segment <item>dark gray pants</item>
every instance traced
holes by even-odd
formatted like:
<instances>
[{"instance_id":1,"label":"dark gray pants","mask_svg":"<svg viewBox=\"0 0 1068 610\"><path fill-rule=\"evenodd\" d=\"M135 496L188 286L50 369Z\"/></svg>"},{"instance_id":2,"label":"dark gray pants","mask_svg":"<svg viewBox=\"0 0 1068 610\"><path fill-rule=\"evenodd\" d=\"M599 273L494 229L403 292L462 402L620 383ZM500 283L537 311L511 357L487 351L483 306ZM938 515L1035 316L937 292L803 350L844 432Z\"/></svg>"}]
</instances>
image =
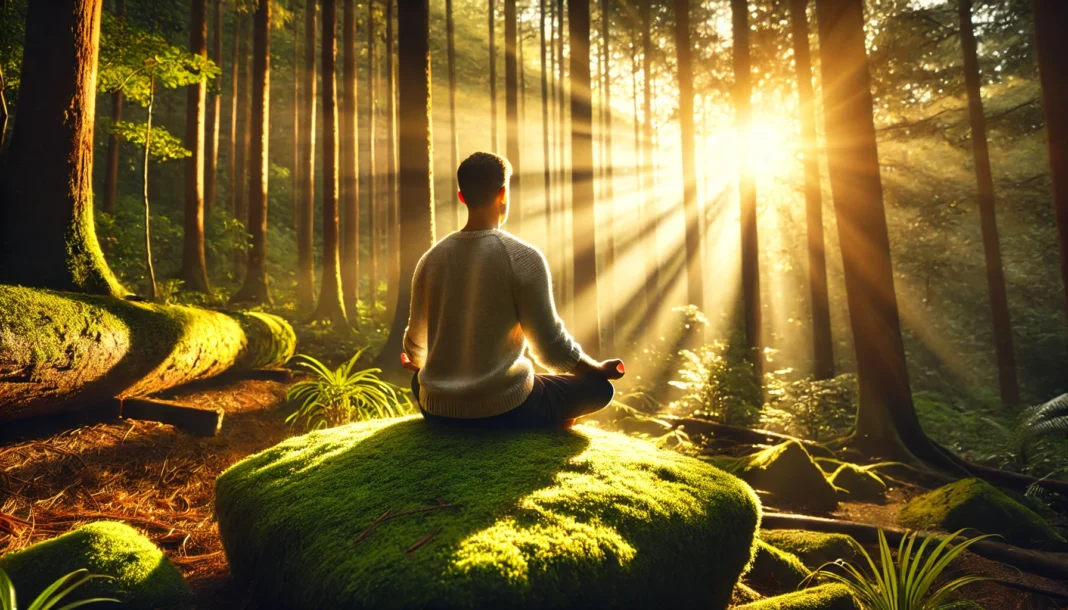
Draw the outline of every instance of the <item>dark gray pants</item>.
<instances>
[{"instance_id":1,"label":"dark gray pants","mask_svg":"<svg viewBox=\"0 0 1068 610\"><path fill-rule=\"evenodd\" d=\"M420 409L424 418L430 423L495 428L558 428L569 420L598 411L608 405L614 397L614 388L610 381L598 375L535 375L533 390L525 401L511 410L499 415L483 418L467 419L434 415ZM417 401L419 394L418 374L412 378L412 391Z\"/></svg>"}]
</instances>

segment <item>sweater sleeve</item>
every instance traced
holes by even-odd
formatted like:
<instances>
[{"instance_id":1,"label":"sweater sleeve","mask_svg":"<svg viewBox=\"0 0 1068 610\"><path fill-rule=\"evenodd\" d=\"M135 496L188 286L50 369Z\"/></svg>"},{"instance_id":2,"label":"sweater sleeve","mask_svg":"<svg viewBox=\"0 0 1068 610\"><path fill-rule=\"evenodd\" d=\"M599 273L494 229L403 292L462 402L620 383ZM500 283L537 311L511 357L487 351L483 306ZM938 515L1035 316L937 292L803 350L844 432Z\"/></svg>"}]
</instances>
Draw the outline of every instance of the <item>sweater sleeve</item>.
<instances>
[{"instance_id":1,"label":"sweater sleeve","mask_svg":"<svg viewBox=\"0 0 1068 610\"><path fill-rule=\"evenodd\" d=\"M424 275L423 271L426 255L420 260L413 275L409 319L403 340L403 349L415 366L423 369L426 360L428 340L426 298L424 286Z\"/></svg>"},{"instance_id":2,"label":"sweater sleeve","mask_svg":"<svg viewBox=\"0 0 1068 610\"><path fill-rule=\"evenodd\" d=\"M529 343L532 355L536 362L548 370L558 373L565 373L574 369L582 354L581 347L566 330L562 320L558 317L553 297L551 276L546 259L538 250L530 246L514 246L509 248L515 277L516 303L519 321L524 334Z\"/></svg>"}]
</instances>

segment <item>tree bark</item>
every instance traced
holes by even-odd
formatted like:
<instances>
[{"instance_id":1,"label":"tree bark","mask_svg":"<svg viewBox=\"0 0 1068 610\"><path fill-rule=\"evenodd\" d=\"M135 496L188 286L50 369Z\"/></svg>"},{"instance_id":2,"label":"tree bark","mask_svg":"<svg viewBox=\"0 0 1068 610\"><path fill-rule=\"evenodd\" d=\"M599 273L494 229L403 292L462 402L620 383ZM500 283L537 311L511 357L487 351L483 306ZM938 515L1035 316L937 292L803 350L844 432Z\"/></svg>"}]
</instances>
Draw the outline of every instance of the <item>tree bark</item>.
<instances>
[{"instance_id":1,"label":"tree bark","mask_svg":"<svg viewBox=\"0 0 1068 610\"><path fill-rule=\"evenodd\" d=\"M23 65L21 75L18 124L13 130L4 165L0 172L0 283L15 284L101 294L121 295L126 293L105 262L96 235L92 201L92 173L98 48L102 0L64 0L53 2L32 2L27 7Z\"/></svg>"},{"instance_id":2,"label":"tree bark","mask_svg":"<svg viewBox=\"0 0 1068 610\"><path fill-rule=\"evenodd\" d=\"M149 190L149 173L151 134L154 99L154 86L155 80L154 75L150 82L150 93L149 102L146 108L146 116L145 139L143 159L143 196L144 240L146 268L149 282L148 299L154 301L157 297L157 284L152 256L151 239L151 228Z\"/></svg>"},{"instance_id":3,"label":"tree bark","mask_svg":"<svg viewBox=\"0 0 1068 610\"><path fill-rule=\"evenodd\" d=\"M499 152L497 96L496 75L496 63L497 55L495 39L495 0L488 0L488 25L489 47L489 76L490 98L491 109L490 111L491 151L495 153Z\"/></svg>"},{"instance_id":4,"label":"tree bark","mask_svg":"<svg viewBox=\"0 0 1068 610\"><path fill-rule=\"evenodd\" d=\"M521 68L517 53L517 19L516 0L504 0L505 38L505 78L506 100L506 154L513 168L509 189L509 230L516 235L522 235L522 209L520 192L521 174L520 154L519 95L518 73Z\"/></svg>"},{"instance_id":5,"label":"tree bark","mask_svg":"<svg viewBox=\"0 0 1068 610\"><path fill-rule=\"evenodd\" d=\"M735 83L732 94L738 138L738 158L739 170L738 183L741 225L741 257L743 292L743 301L747 355L759 380L763 377L763 351L761 297L759 270L759 245L757 225L757 201L755 179L751 165L751 67L749 42L748 0L731 0L732 28L734 39L733 60Z\"/></svg>"},{"instance_id":6,"label":"tree bark","mask_svg":"<svg viewBox=\"0 0 1068 610\"><path fill-rule=\"evenodd\" d=\"M270 303L271 299L268 291L266 258L269 139L270 44L270 0L256 0L256 9L254 18L253 71L251 119L248 131L251 142L250 154L248 229L251 235L251 246L247 259L247 269L244 284L232 299L237 302Z\"/></svg>"},{"instance_id":7,"label":"tree bark","mask_svg":"<svg viewBox=\"0 0 1068 610\"><path fill-rule=\"evenodd\" d=\"M377 197L377 159L376 155L377 131L377 58L376 50L377 34L374 11L375 7L375 0L369 0L368 5L368 92L369 99L368 160L369 227L370 247L369 246L370 266L369 282L370 292L369 302L373 313L378 303L379 275L378 261L379 241L379 216L380 204Z\"/></svg>"},{"instance_id":8,"label":"tree bark","mask_svg":"<svg viewBox=\"0 0 1068 610\"><path fill-rule=\"evenodd\" d=\"M971 0L958 0L958 4L966 90L968 95L971 137L978 186L980 221L983 240L988 288L991 304L1000 396L1003 404L1009 406L1019 404L1019 395L1011 323L996 220L994 189L986 131L986 124L981 97L981 85L976 44L971 17Z\"/></svg>"},{"instance_id":9,"label":"tree bark","mask_svg":"<svg viewBox=\"0 0 1068 610\"><path fill-rule=\"evenodd\" d=\"M559 274L554 276L554 284L559 283L558 308L567 319L574 319L570 312L574 312L574 305L571 301L573 276L568 253L566 233L568 218L568 200L570 192L568 188L568 173L565 169L568 161L567 147L569 140L567 106L567 78L564 57L564 25L565 11L564 0L556 0L556 12L558 19L556 56L557 60L557 101L558 105L557 124L557 170L559 222L558 226L559 244L558 268Z\"/></svg>"},{"instance_id":10,"label":"tree bark","mask_svg":"<svg viewBox=\"0 0 1068 610\"><path fill-rule=\"evenodd\" d=\"M387 308L394 306L397 301L400 274L399 231L399 215L397 194L396 131L396 98L397 92L394 65L395 53L393 15L394 0L386 0L385 24L386 28L386 42L387 124L387 167L386 174L387 190L386 257L388 262L387 283ZM387 317L394 312L387 310Z\"/></svg>"},{"instance_id":11,"label":"tree bark","mask_svg":"<svg viewBox=\"0 0 1068 610\"><path fill-rule=\"evenodd\" d=\"M816 0L820 46L824 114L830 176L842 253L848 305L855 347L859 388L859 402L854 443L866 452L906 461L912 456L938 463L945 460L922 431L912 401L895 292L874 125L868 61L865 50L863 0Z\"/></svg>"},{"instance_id":12,"label":"tree bark","mask_svg":"<svg viewBox=\"0 0 1068 610\"><path fill-rule=\"evenodd\" d=\"M550 147L549 134L550 127L549 120L549 107L548 76L546 34L546 0L540 0L540 40L541 96L542 122L542 151L543 173L543 210L545 225L545 241L544 246L547 253L552 251L552 231L553 227L551 177Z\"/></svg>"},{"instance_id":13,"label":"tree bark","mask_svg":"<svg viewBox=\"0 0 1068 610\"><path fill-rule=\"evenodd\" d=\"M454 206L455 212L455 230L459 231L462 227L462 217L461 208L463 207L458 198L458 187L456 171L460 163L456 114L456 84L455 61L455 27L453 9L453 0L446 0L447 59L448 65L449 104L450 144L451 163L450 167L451 183L450 204Z\"/></svg>"},{"instance_id":14,"label":"tree bark","mask_svg":"<svg viewBox=\"0 0 1068 610\"><path fill-rule=\"evenodd\" d=\"M21 345L0 341L0 395L5 397L0 409L0 422L85 408L112 397L144 396L198 379L212 377L228 370L257 368L282 364L294 353L295 341L292 328L281 319L264 313L227 313L189 307L139 303L118 298L0 285L0 337L20 337L32 343L59 342L53 352L20 349ZM73 332L56 332L60 325Z\"/></svg>"},{"instance_id":15,"label":"tree bark","mask_svg":"<svg viewBox=\"0 0 1068 610\"><path fill-rule=\"evenodd\" d=\"M652 70L652 9L651 0L642 0L641 8L642 24L643 115L644 119L641 183L642 198L641 211L641 223L644 233L643 246L646 269L645 282L645 320L653 320L659 313L661 296L660 292L659 231L660 216L654 187L655 175L652 100L653 77Z\"/></svg>"},{"instance_id":16,"label":"tree bark","mask_svg":"<svg viewBox=\"0 0 1068 610\"><path fill-rule=\"evenodd\" d=\"M115 214L116 208L118 181L118 169L120 153L121 139L118 134L110 134L108 141L105 174L104 199L102 209L105 213ZM124 92L120 88L110 95L111 124L121 121L124 101ZM125 0L116 0L115 15L120 18L124 19L126 15L125 8ZM0 133L0 148L2 148L4 134ZM6 123L6 107L4 117Z\"/></svg>"},{"instance_id":17,"label":"tree bark","mask_svg":"<svg viewBox=\"0 0 1068 610\"><path fill-rule=\"evenodd\" d=\"M299 231L300 223L301 204L300 177L301 134L300 125L302 119L300 87L301 76L300 65L300 21L297 17L297 9L299 5L299 0L292 0L291 8L293 15L293 60L293 129L291 183L292 205L292 226L295 231Z\"/></svg>"},{"instance_id":18,"label":"tree bark","mask_svg":"<svg viewBox=\"0 0 1068 610\"><path fill-rule=\"evenodd\" d=\"M570 58L570 105L572 126L571 133L571 170L573 213L572 236L575 253L573 264L576 318L573 322L576 335L585 352L594 355L600 354L596 251L596 226L594 206L591 83L590 58L590 0L572 0L568 5Z\"/></svg>"},{"instance_id":19,"label":"tree bark","mask_svg":"<svg viewBox=\"0 0 1068 610\"><path fill-rule=\"evenodd\" d=\"M676 45L679 89L679 117L681 137L683 188L683 204L685 219L685 244L687 287L687 302L703 311L703 267L700 255L700 220L698 210L696 163L695 158L692 47L690 40L690 0L674 0Z\"/></svg>"},{"instance_id":20,"label":"tree bark","mask_svg":"<svg viewBox=\"0 0 1068 610\"><path fill-rule=\"evenodd\" d=\"M206 292L210 290L207 277L204 236L205 107L206 103L206 80L203 78L195 84L187 87L186 129L184 146L193 153L185 162L185 192L182 264L180 274L185 289L198 292ZM207 58L207 25L206 0L192 0L190 32L190 53Z\"/></svg>"},{"instance_id":21,"label":"tree bark","mask_svg":"<svg viewBox=\"0 0 1068 610\"><path fill-rule=\"evenodd\" d=\"M238 134L239 112L242 107L240 103L240 63L241 37L243 26L243 14L235 10L235 20L232 55L231 78L231 116L229 148L229 185L230 211L233 218L245 221L238 214L238 199L242 190L241 181L243 166L238 157Z\"/></svg>"},{"instance_id":22,"label":"tree bark","mask_svg":"<svg viewBox=\"0 0 1068 610\"><path fill-rule=\"evenodd\" d=\"M1062 283L1065 294L1065 311L1068 316L1068 119L1063 112L1068 106L1068 41L1063 34L1068 26L1068 4L1057 0L1033 0L1036 46L1043 100L1051 174L1053 185L1053 200L1059 241Z\"/></svg>"},{"instance_id":23,"label":"tree bark","mask_svg":"<svg viewBox=\"0 0 1068 610\"><path fill-rule=\"evenodd\" d=\"M813 371L815 379L829 379L834 376L834 359L829 307L826 264L823 230L822 198L820 181L817 138L808 25L806 9L809 0L791 0L789 6L796 75L798 89L802 144L801 152L804 171L809 285L812 314L812 328L814 364Z\"/></svg>"},{"instance_id":24,"label":"tree bark","mask_svg":"<svg viewBox=\"0 0 1068 610\"><path fill-rule=\"evenodd\" d=\"M317 0L306 0L305 7L304 38L303 50L304 60L302 94L301 153L299 161L300 173L300 205L297 227L298 256L297 267L297 295L298 307L305 312L311 310L315 303L314 268L314 251L315 155L316 125L316 96L317 80L315 52L316 48Z\"/></svg>"},{"instance_id":25,"label":"tree bark","mask_svg":"<svg viewBox=\"0 0 1068 610\"><path fill-rule=\"evenodd\" d=\"M405 236L404 247L401 252L401 273L399 294L389 334L377 363L388 375L399 376L404 375L399 360L403 337L409 318L412 278L420 257L435 242L433 180L433 140L431 118L431 71L429 33L429 0L408 1L398 16L399 127L400 185L399 199L401 228Z\"/></svg>"},{"instance_id":26,"label":"tree bark","mask_svg":"<svg viewBox=\"0 0 1068 610\"><path fill-rule=\"evenodd\" d=\"M215 206L217 193L217 176L221 113L221 87L217 81L210 91L210 102L208 106L208 118L206 152L204 175L204 216L209 219ZM222 62L222 0L214 0L212 43L211 60L221 68Z\"/></svg>"},{"instance_id":27,"label":"tree bark","mask_svg":"<svg viewBox=\"0 0 1068 610\"><path fill-rule=\"evenodd\" d=\"M613 122L611 102L611 62L610 31L611 21L609 0L601 0L601 33L603 53L603 67L602 71L603 85L603 143L602 164L603 168L602 209L607 217L604 263L606 271L603 279L604 293L615 298L616 252L616 203L614 199L614 174L612 149L613 143L612 136ZM605 307L602 316L602 325L604 332L602 347L607 353L614 353L615 347L617 306Z\"/></svg>"},{"instance_id":28,"label":"tree bark","mask_svg":"<svg viewBox=\"0 0 1068 610\"><path fill-rule=\"evenodd\" d=\"M359 206L358 110L358 73L357 66L358 52L356 42L356 0L344 0L343 45L343 94L340 143L341 161L340 177L344 227L341 256L343 299L346 311L355 316L360 293L359 252L359 233L360 229Z\"/></svg>"}]
</instances>

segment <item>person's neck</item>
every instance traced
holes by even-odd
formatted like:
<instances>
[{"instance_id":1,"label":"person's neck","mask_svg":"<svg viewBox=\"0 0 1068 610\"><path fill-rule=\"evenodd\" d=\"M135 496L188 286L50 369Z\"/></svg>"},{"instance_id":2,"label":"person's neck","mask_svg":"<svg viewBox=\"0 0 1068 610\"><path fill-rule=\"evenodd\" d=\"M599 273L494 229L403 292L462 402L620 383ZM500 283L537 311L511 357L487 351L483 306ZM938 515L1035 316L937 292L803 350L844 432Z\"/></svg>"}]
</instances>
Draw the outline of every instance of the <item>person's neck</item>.
<instances>
[{"instance_id":1,"label":"person's neck","mask_svg":"<svg viewBox=\"0 0 1068 610\"><path fill-rule=\"evenodd\" d=\"M461 231L468 232L494 230L500 228L499 215L495 214L472 214L469 210L469 216L467 222Z\"/></svg>"}]
</instances>

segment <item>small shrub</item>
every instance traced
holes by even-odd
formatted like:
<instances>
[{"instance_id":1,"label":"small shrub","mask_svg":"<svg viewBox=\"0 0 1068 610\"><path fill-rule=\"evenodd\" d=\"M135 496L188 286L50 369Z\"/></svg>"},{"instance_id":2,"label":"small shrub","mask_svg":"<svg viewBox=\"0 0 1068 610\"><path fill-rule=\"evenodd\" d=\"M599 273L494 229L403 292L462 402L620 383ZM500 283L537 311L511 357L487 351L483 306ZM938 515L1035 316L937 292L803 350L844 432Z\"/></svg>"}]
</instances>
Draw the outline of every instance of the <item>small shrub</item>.
<instances>
[{"instance_id":1,"label":"small shrub","mask_svg":"<svg viewBox=\"0 0 1068 610\"><path fill-rule=\"evenodd\" d=\"M721 423L729 425L747 425L757 421L762 405L762 392L759 380L752 366L745 357L745 348L743 342L734 340L724 342L718 340L694 350L682 350L683 366L678 372L680 379L668 382L685 393L683 397L671 403L668 407L690 413L699 412Z\"/></svg>"},{"instance_id":2,"label":"small shrub","mask_svg":"<svg viewBox=\"0 0 1068 610\"><path fill-rule=\"evenodd\" d=\"M781 381L781 376L790 371L778 371L778 376L769 375L768 402L761 415L761 424L769 429L816 441L821 441L841 437L851 429L855 419L857 404L857 384L855 375L843 374L827 380L815 380L809 377L789 382Z\"/></svg>"},{"instance_id":3,"label":"small shrub","mask_svg":"<svg viewBox=\"0 0 1068 610\"><path fill-rule=\"evenodd\" d=\"M336 369L332 370L315 358L305 355L298 355L296 365L312 373L313 379L301 381L291 386L287 393L287 399L300 401L300 407L285 420L292 425L302 424L306 430L314 430L341 425L353 421L397 416L412 412L411 402L400 388L379 378L380 368L353 370L366 347Z\"/></svg>"},{"instance_id":4,"label":"small shrub","mask_svg":"<svg viewBox=\"0 0 1068 610\"><path fill-rule=\"evenodd\" d=\"M47 610L53 608L76 589L94 579L105 579L110 577L102 575L90 575L86 569L80 569L64 576L57 580L40 593L34 601L28 606L27 610ZM0 610L18 610L15 587L6 573L0 568ZM112 598L91 598L70 603L62 606L58 606L57 610L70 610L95 603L108 602L118 603L119 600Z\"/></svg>"}]
</instances>

